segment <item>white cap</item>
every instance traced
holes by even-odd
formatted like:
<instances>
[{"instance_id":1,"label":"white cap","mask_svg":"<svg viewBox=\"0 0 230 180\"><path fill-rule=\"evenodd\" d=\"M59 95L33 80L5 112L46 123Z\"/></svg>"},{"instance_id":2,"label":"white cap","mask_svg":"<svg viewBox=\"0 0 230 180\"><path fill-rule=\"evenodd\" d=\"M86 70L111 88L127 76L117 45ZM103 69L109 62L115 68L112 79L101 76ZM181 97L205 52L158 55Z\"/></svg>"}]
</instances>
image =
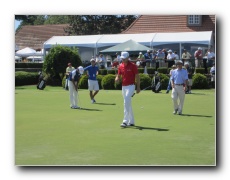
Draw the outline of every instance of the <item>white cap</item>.
<instances>
[{"instance_id":1,"label":"white cap","mask_svg":"<svg viewBox=\"0 0 230 180\"><path fill-rule=\"evenodd\" d=\"M96 61L93 57L90 61L90 62L95 61Z\"/></svg>"},{"instance_id":2,"label":"white cap","mask_svg":"<svg viewBox=\"0 0 230 180\"><path fill-rule=\"evenodd\" d=\"M84 72L84 68L81 66L79 66L78 69L80 74L83 74Z\"/></svg>"},{"instance_id":3,"label":"white cap","mask_svg":"<svg viewBox=\"0 0 230 180\"><path fill-rule=\"evenodd\" d=\"M189 65L189 63L187 62L183 65Z\"/></svg>"},{"instance_id":4,"label":"white cap","mask_svg":"<svg viewBox=\"0 0 230 180\"><path fill-rule=\"evenodd\" d=\"M168 52L172 52L171 48Z\"/></svg>"},{"instance_id":5,"label":"white cap","mask_svg":"<svg viewBox=\"0 0 230 180\"><path fill-rule=\"evenodd\" d=\"M142 52L139 52L139 54L142 54Z\"/></svg>"},{"instance_id":6,"label":"white cap","mask_svg":"<svg viewBox=\"0 0 230 180\"><path fill-rule=\"evenodd\" d=\"M198 50L202 50L202 48L200 47L198 47Z\"/></svg>"},{"instance_id":7,"label":"white cap","mask_svg":"<svg viewBox=\"0 0 230 180\"><path fill-rule=\"evenodd\" d=\"M129 57L129 53L127 52L121 52L121 56L120 57L121 59L125 59Z\"/></svg>"},{"instance_id":8,"label":"white cap","mask_svg":"<svg viewBox=\"0 0 230 180\"><path fill-rule=\"evenodd\" d=\"M177 64L175 65L182 64L184 63L180 60L179 60L175 63Z\"/></svg>"}]
</instances>

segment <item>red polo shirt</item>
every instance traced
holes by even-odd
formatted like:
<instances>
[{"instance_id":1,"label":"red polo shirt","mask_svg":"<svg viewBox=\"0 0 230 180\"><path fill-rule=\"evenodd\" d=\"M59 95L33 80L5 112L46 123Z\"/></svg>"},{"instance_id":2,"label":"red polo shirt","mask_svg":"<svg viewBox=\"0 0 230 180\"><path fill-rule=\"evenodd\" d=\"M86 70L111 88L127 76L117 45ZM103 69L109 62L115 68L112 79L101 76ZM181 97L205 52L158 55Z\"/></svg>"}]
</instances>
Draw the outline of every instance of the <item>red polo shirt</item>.
<instances>
[{"instance_id":1,"label":"red polo shirt","mask_svg":"<svg viewBox=\"0 0 230 180\"><path fill-rule=\"evenodd\" d=\"M124 63L120 64L118 71L118 74L122 76L122 86L126 86L130 85L135 84L135 75L138 74L138 70L136 65L133 63L129 61L128 62L126 66Z\"/></svg>"}]
</instances>

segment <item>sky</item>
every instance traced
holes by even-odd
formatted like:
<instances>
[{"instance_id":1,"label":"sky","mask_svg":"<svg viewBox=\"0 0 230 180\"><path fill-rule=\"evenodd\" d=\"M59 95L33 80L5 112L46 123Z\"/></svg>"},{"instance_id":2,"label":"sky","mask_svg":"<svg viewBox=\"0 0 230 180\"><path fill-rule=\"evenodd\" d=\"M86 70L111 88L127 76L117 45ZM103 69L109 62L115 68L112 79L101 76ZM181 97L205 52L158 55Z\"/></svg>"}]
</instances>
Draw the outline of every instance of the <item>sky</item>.
<instances>
[{"instance_id":1,"label":"sky","mask_svg":"<svg viewBox=\"0 0 230 180\"><path fill-rule=\"evenodd\" d=\"M228 82L230 63L226 57L228 57L230 26L229 15L230 15L228 7L223 0L208 2L207 1L193 0L185 5L181 0L165 0L159 3L151 0L142 0L140 4L130 0L122 1L112 1L108 4L106 0L99 0L90 2L86 1L79 2L75 0L68 0L68 3L63 3L63 1L53 3L53 1L39 1L40 5L32 5L30 0L17 1L13 0L7 0L1 7L0 12L2 16L1 23L5 27L0 29L0 37L1 43L0 54L2 55L1 62L1 72L4 78L1 79L0 100L0 140L1 144L0 153L0 168L1 170L0 177L4 178L22 180L61 180L65 179L69 180L80 179L98 179L102 180L113 179L147 179L165 180L169 179L184 180L207 180L226 179L230 174L229 168L230 156L230 145L229 136L230 138L229 101L230 97ZM105 169L101 168L73 168L41 168L19 168L14 165L15 161L14 156L15 151L14 146L15 134L14 130L15 116L15 106L14 102L15 94L15 71L14 67L15 29L14 15L19 14L23 15L30 14L32 15L37 14L61 14L65 15L70 14L120 14L163 14L216 14L218 23L217 33L216 37L218 42L218 49L220 53L216 52L217 56L217 75L219 79L217 88L218 90L217 109L219 113L217 133L218 148L217 157L217 167L204 168L200 167L183 168L181 167L171 169L167 167L155 168L156 167L140 168L135 169L123 167L119 168L109 168ZM33 105L37 105L35 101Z\"/></svg>"},{"instance_id":2,"label":"sky","mask_svg":"<svg viewBox=\"0 0 230 180\"><path fill-rule=\"evenodd\" d=\"M15 32L17 28L20 24L20 21L14 20L14 28Z\"/></svg>"}]
</instances>

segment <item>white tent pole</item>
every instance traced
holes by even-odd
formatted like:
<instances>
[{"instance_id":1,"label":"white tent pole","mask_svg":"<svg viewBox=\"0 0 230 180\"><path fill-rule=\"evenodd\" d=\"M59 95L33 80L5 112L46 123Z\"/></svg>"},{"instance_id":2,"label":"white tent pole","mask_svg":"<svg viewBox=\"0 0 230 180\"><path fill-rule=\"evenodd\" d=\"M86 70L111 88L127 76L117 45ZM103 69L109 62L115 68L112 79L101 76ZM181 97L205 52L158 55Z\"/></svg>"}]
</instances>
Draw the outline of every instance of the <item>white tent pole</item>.
<instances>
[{"instance_id":1,"label":"white tent pole","mask_svg":"<svg viewBox=\"0 0 230 180\"><path fill-rule=\"evenodd\" d=\"M154 39L157 34L156 32L152 39L150 43L150 48L153 49L153 44L152 43Z\"/></svg>"},{"instance_id":2,"label":"white tent pole","mask_svg":"<svg viewBox=\"0 0 230 180\"><path fill-rule=\"evenodd\" d=\"M95 47L96 45L96 56L98 52L97 47L98 41L105 35L103 34L96 42Z\"/></svg>"}]
</instances>

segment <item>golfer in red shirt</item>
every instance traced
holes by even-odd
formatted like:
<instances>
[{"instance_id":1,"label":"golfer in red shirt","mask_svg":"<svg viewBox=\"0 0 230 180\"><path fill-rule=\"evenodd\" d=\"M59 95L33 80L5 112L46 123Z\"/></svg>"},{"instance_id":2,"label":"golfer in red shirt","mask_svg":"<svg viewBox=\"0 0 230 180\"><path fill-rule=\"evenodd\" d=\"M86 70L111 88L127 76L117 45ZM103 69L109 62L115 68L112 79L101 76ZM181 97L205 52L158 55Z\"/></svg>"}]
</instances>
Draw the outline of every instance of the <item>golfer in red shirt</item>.
<instances>
[{"instance_id":1,"label":"golfer in red shirt","mask_svg":"<svg viewBox=\"0 0 230 180\"><path fill-rule=\"evenodd\" d=\"M120 81L122 75L122 93L124 100L124 116L123 123L119 126L123 127L130 126L134 126L134 117L131 103L131 99L133 94L135 90L135 80L137 86L136 93L139 93L140 91L140 78L138 72L137 66L133 63L129 61L129 53L127 52L122 52L120 57L122 61L118 69L118 73L115 79L116 84L117 83Z\"/></svg>"}]
</instances>

